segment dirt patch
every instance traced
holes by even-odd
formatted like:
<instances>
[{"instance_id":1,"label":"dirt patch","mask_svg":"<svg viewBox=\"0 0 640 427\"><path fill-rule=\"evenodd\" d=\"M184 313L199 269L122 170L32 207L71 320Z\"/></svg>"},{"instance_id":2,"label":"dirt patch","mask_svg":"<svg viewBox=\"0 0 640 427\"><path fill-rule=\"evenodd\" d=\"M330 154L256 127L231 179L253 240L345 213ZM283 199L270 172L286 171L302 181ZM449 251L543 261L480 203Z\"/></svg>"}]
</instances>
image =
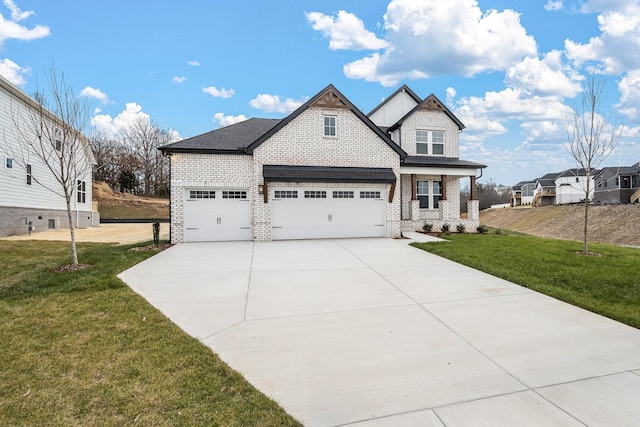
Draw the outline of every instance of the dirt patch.
<instances>
[{"instance_id":1,"label":"dirt patch","mask_svg":"<svg viewBox=\"0 0 640 427\"><path fill-rule=\"evenodd\" d=\"M93 183L92 189L93 193L93 201L98 202L98 210L102 218L107 219L128 219L151 218L169 219L169 199L152 197L147 197L113 191L107 183L98 181Z\"/></svg>"},{"instance_id":2,"label":"dirt patch","mask_svg":"<svg viewBox=\"0 0 640 427\"><path fill-rule=\"evenodd\" d=\"M94 242L124 244L131 244L148 241L153 241L153 228L151 223L118 223L114 224L102 224L98 227L94 227L79 229L75 230L77 242ZM3 240L47 240L70 241L70 236L69 229L58 229L34 233L30 235L23 235L4 237ZM169 240L169 223L160 223L160 240Z\"/></svg>"},{"instance_id":3,"label":"dirt patch","mask_svg":"<svg viewBox=\"0 0 640 427\"><path fill-rule=\"evenodd\" d=\"M493 227L511 230L542 237L570 240L583 240L583 225L584 205L562 206L505 208L485 210L480 213L480 222ZM622 245L640 245L640 236L637 232L640 227L640 205L596 206L589 206L588 236L590 242L598 242Z\"/></svg>"}]
</instances>

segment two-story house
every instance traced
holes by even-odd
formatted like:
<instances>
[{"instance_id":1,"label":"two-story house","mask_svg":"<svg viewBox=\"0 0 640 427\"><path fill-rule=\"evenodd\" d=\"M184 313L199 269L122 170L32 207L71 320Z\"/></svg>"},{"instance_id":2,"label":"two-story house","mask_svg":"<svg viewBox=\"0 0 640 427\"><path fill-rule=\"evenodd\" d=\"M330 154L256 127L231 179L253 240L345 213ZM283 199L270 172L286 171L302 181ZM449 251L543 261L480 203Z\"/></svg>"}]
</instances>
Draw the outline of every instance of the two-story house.
<instances>
[{"instance_id":1,"label":"two-story house","mask_svg":"<svg viewBox=\"0 0 640 427\"><path fill-rule=\"evenodd\" d=\"M197 241L305 239L312 238L367 237L400 237L402 230L414 230L431 221L436 228L446 223L453 226L463 222L469 231L479 226L478 203L473 194L468 207L468 219L459 219L459 179L469 179L474 189L476 172L486 166L458 158L458 135L464 126L433 94L422 100L406 86L400 88L367 116L333 86L329 85L284 119L252 119L161 147L162 152L171 157L171 239L173 243Z\"/></svg>"},{"instance_id":2,"label":"two-story house","mask_svg":"<svg viewBox=\"0 0 640 427\"><path fill-rule=\"evenodd\" d=\"M640 200L640 161L632 166L606 167L599 171L595 177L595 189L593 199L596 204L603 204L638 203Z\"/></svg>"},{"instance_id":3,"label":"two-story house","mask_svg":"<svg viewBox=\"0 0 640 427\"><path fill-rule=\"evenodd\" d=\"M587 198L590 202L593 198L594 190L594 176L599 172L596 170L592 170L587 180L587 174L585 169L569 169L562 172L556 177L554 181L556 186L556 199L555 203L558 205L579 203L585 201L585 195L588 187L589 192Z\"/></svg>"},{"instance_id":4,"label":"two-story house","mask_svg":"<svg viewBox=\"0 0 640 427\"><path fill-rule=\"evenodd\" d=\"M62 128L61 120L47 110L41 111L38 103L18 88L0 76L0 162L0 236L5 236L68 227L68 218L65 198L62 194L61 186L42 158L31 151L26 143L28 138L36 139L36 131L33 127L32 117L42 117L50 124L44 125L53 129L57 123ZM84 227L99 224L98 213L92 210L92 186L91 165L96 164L87 140L82 137L83 148L77 152L77 158L64 166L85 165L86 173L79 175L72 199L72 216L75 226ZM61 128L56 134L55 140L48 141L51 145L50 159L54 159L61 147Z\"/></svg>"}]
</instances>

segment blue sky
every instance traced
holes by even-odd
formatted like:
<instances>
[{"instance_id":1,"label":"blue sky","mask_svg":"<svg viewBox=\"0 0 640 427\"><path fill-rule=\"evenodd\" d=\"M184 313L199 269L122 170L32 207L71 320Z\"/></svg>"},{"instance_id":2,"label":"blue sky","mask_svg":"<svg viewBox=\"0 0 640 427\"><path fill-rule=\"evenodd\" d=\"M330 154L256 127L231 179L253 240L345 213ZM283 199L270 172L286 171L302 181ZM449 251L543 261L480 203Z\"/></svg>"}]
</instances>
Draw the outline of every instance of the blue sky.
<instances>
[{"instance_id":1,"label":"blue sky","mask_svg":"<svg viewBox=\"0 0 640 427\"><path fill-rule=\"evenodd\" d=\"M29 94L46 84L45 74L52 64L91 103L93 129L113 135L140 115L148 117L161 127L174 130L177 139L189 137L250 117L283 117L331 82L366 114L404 82L423 98L433 93L452 110L467 127L460 135L462 158L487 164L483 177L506 185L576 166L566 150L568 117L579 98L584 77L594 72L606 77L607 90L602 112L624 129L618 147L602 165L629 165L640 160L640 0L343 0L307 1L303 0L146 2L112 0L108 2L3 0L0 6L0 73Z\"/></svg>"}]
</instances>

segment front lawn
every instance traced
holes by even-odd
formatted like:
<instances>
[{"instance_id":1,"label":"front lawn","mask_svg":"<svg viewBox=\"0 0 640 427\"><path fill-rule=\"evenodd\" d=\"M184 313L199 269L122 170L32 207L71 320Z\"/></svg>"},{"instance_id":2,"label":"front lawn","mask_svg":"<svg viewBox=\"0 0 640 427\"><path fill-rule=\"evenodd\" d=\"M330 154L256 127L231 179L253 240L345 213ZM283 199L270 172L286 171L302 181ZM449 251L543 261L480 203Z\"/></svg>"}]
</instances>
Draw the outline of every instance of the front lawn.
<instances>
[{"instance_id":1,"label":"front lawn","mask_svg":"<svg viewBox=\"0 0 640 427\"><path fill-rule=\"evenodd\" d=\"M606 316L640 329L640 249L604 244L589 244L589 251L599 253L600 257L576 255L582 248L582 242L538 238L524 235L490 234L456 234L445 237L450 243L417 243L413 245L422 249L507 280L569 303Z\"/></svg>"},{"instance_id":2,"label":"front lawn","mask_svg":"<svg viewBox=\"0 0 640 427\"><path fill-rule=\"evenodd\" d=\"M112 246L105 244L78 244L80 262L93 265L89 269L55 274L51 270L70 261L68 243L37 241L0 241L0 425L151 425L155 426L196 425L244 426L249 425L300 425L274 402L255 389L198 341L187 335L116 277L118 273L151 256L156 252L134 252L127 250L132 246Z\"/></svg>"}]
</instances>

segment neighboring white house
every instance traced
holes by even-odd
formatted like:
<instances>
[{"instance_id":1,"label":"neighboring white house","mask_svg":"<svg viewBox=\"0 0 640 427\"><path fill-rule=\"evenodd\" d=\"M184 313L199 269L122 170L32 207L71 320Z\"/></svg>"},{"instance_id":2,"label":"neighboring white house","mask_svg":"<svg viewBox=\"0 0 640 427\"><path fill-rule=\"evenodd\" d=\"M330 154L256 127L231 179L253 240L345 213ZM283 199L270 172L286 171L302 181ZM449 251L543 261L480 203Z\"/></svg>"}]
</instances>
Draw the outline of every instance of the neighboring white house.
<instances>
[{"instance_id":1,"label":"neighboring white house","mask_svg":"<svg viewBox=\"0 0 640 427\"><path fill-rule=\"evenodd\" d=\"M587 187L587 177L584 169L570 169L561 173L555 178L556 192L556 204L560 205L565 204L570 204L583 202L585 198L585 194ZM595 187L594 182L594 178L598 171L594 171L590 174L589 185L589 194L588 199L592 201Z\"/></svg>"},{"instance_id":2,"label":"neighboring white house","mask_svg":"<svg viewBox=\"0 0 640 427\"><path fill-rule=\"evenodd\" d=\"M55 179L46 165L39 157L25 151L20 139L30 132L29 112L37 108L37 102L0 75L0 162L0 236L28 233L30 225L33 231L43 231L49 229L68 228L68 221L65 198L57 194L61 192L61 186ZM91 167L87 173L79 178L72 201L74 210L73 219L78 227L85 227L98 224L99 220L98 213L92 211L92 186ZM78 161L87 164L96 164L88 143L85 139L86 148ZM44 112L54 122L60 122L52 113ZM54 148L57 141L52 141Z\"/></svg>"},{"instance_id":3,"label":"neighboring white house","mask_svg":"<svg viewBox=\"0 0 640 427\"><path fill-rule=\"evenodd\" d=\"M472 193L467 218L461 220L459 204L459 179L469 179L474 190L476 174L484 165L459 159L458 135L464 126L433 94L422 100L406 86L402 87L366 116L333 86L329 85L284 119L252 119L161 147L162 151L171 157L171 239L173 243L198 241L257 240L357 237L399 237L402 230L414 230L429 221L437 229L447 222L452 228L463 223L470 232L479 225L478 202Z\"/></svg>"}]
</instances>

